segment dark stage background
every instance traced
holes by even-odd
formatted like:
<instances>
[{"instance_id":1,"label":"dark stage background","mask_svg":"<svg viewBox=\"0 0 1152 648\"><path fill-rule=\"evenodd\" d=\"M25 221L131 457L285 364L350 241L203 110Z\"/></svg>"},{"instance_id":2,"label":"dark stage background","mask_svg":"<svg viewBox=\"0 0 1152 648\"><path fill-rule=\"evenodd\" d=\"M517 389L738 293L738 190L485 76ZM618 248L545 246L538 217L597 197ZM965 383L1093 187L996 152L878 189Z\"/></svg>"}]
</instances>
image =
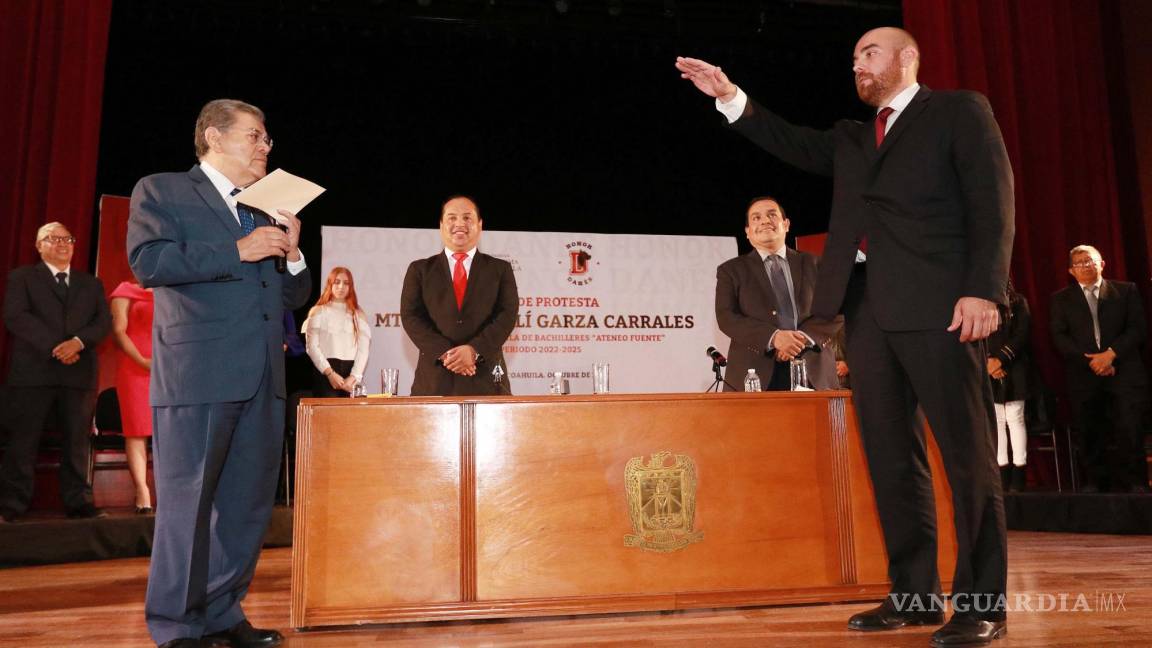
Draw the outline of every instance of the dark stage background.
<instances>
[{"instance_id":1,"label":"dark stage background","mask_svg":"<svg viewBox=\"0 0 1152 648\"><path fill-rule=\"evenodd\" d=\"M866 28L900 22L900 4L893 0L866 3L624 2L619 15L611 15L609 2L571 0L564 15L549 1L433 2L426 9L415 2L208 2L180 4L125 0L113 3L98 171L98 193L128 195L138 177L159 171L188 169L193 163L192 127L200 105L215 97L238 97L263 107L275 145L270 164L314 180L330 190L303 212L305 254L319 267L319 225L435 227L442 198L455 192L476 195L488 229L742 236L744 205L752 195L776 194L792 218L794 233L821 232L826 228L831 184L777 162L727 130L710 100L681 78L672 65L677 54L701 57L722 65L751 95L762 98L786 116L820 128L843 116L869 115L855 96L850 71L851 47ZM413 259L435 250L412 250Z\"/></svg>"}]
</instances>

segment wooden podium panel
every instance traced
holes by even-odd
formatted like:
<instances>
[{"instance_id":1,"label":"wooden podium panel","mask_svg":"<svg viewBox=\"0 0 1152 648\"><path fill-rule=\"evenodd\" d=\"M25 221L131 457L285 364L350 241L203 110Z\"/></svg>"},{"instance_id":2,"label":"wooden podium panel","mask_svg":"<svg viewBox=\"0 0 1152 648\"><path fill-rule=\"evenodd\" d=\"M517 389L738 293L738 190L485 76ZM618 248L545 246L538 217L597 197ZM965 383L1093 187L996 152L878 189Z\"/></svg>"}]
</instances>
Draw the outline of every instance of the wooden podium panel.
<instances>
[{"instance_id":1,"label":"wooden podium panel","mask_svg":"<svg viewBox=\"0 0 1152 648\"><path fill-rule=\"evenodd\" d=\"M863 456L851 412L849 391L808 393L633 395L468 398L314 399L303 400L299 415L291 622L293 627L851 600L881 597L887 590L884 551ZM691 521L674 546L638 541L636 500L664 505L662 520ZM941 533L941 574L950 577L955 550L948 491L934 445L932 450ZM638 467L657 465L676 479L637 479ZM641 484L674 483L668 493L637 495ZM668 453L653 465L655 453Z\"/></svg>"}]
</instances>

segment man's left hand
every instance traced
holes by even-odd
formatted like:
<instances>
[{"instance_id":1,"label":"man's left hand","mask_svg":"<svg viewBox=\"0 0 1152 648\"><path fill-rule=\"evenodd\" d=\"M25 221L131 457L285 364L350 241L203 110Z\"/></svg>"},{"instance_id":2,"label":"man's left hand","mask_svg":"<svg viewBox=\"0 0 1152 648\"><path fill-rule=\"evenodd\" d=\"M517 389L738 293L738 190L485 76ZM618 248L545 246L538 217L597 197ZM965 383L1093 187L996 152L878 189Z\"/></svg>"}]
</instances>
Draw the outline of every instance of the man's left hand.
<instances>
[{"instance_id":1,"label":"man's left hand","mask_svg":"<svg viewBox=\"0 0 1152 648\"><path fill-rule=\"evenodd\" d=\"M72 364L78 360L79 354L83 348L82 343L74 337L59 344L53 348L52 353L54 358L66 364Z\"/></svg>"},{"instance_id":2,"label":"man's left hand","mask_svg":"<svg viewBox=\"0 0 1152 648\"><path fill-rule=\"evenodd\" d=\"M986 338L999 328L1000 320L999 311L995 302L975 297L961 297L955 305L953 319L946 331L953 332L960 329L959 342L977 341Z\"/></svg>"},{"instance_id":3,"label":"man's left hand","mask_svg":"<svg viewBox=\"0 0 1152 648\"><path fill-rule=\"evenodd\" d=\"M302 258L298 246L301 227L301 223L294 213L283 209L276 210L281 217L275 220L288 228L287 233L289 240L290 248L286 256L288 261L298 261Z\"/></svg>"}]
</instances>

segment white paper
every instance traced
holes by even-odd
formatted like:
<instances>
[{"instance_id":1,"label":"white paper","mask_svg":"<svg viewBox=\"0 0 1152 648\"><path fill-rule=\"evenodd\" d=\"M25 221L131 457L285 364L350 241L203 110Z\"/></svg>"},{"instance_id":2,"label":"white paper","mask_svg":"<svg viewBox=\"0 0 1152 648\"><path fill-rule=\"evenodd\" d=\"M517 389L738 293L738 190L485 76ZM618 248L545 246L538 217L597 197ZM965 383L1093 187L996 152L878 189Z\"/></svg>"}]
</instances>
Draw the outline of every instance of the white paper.
<instances>
[{"instance_id":1,"label":"white paper","mask_svg":"<svg viewBox=\"0 0 1152 648\"><path fill-rule=\"evenodd\" d=\"M321 186L280 169L276 169L257 182L249 186L236 196L237 201L245 205L256 208L277 219L283 218L277 212L281 209L297 214L313 200L326 190Z\"/></svg>"}]
</instances>

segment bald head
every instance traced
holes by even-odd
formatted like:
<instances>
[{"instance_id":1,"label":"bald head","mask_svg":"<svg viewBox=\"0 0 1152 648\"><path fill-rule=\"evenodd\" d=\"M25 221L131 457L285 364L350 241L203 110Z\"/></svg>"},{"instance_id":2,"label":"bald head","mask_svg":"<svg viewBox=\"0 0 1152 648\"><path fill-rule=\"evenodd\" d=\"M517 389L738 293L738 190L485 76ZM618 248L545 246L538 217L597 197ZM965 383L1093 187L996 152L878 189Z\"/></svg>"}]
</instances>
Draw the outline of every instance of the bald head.
<instances>
[{"instance_id":1,"label":"bald head","mask_svg":"<svg viewBox=\"0 0 1152 648\"><path fill-rule=\"evenodd\" d=\"M919 50L915 40L906 30L893 27L884 27L871 30L862 36L857 43L853 55L853 68L858 94L864 102L877 108L885 106L899 93L915 83L919 64Z\"/></svg>"}]
</instances>

